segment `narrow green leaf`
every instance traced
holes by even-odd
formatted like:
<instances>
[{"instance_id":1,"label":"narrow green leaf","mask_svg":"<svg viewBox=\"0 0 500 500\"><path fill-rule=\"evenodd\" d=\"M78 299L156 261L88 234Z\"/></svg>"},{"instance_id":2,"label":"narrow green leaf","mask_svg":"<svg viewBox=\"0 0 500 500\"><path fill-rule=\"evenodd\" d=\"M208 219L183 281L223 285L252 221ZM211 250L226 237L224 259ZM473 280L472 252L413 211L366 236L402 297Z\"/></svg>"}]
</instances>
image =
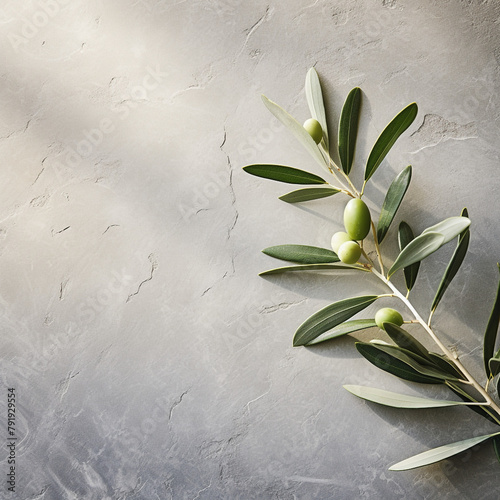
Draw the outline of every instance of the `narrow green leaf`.
<instances>
[{"instance_id":1,"label":"narrow green leaf","mask_svg":"<svg viewBox=\"0 0 500 500\"><path fill-rule=\"evenodd\" d=\"M447 243L456 237L461 233L467 229L471 222L467 217L457 216L448 218L432 226L425 229L421 234L428 234L426 233L436 232L442 234L444 238L442 245Z\"/></svg>"},{"instance_id":2,"label":"narrow green leaf","mask_svg":"<svg viewBox=\"0 0 500 500\"><path fill-rule=\"evenodd\" d=\"M457 246L452 256L443 276L431 306L431 311L434 312L442 298L449 285L457 273L464 259L467 252L470 238L470 232L468 227L459 235ZM466 217L468 214L466 208L461 214Z\"/></svg>"},{"instance_id":3,"label":"narrow green leaf","mask_svg":"<svg viewBox=\"0 0 500 500\"><path fill-rule=\"evenodd\" d=\"M328 197L336 194L340 192L339 190L331 188L304 188L286 194L279 197L279 199L288 203L295 203L309 201L322 198Z\"/></svg>"},{"instance_id":4,"label":"narrow green leaf","mask_svg":"<svg viewBox=\"0 0 500 500\"><path fill-rule=\"evenodd\" d=\"M339 259L336 253L331 250L323 248L303 245L285 244L287 245L279 245L267 248L261 251L265 254L278 259L303 264L330 263L339 262Z\"/></svg>"},{"instance_id":5,"label":"narrow green leaf","mask_svg":"<svg viewBox=\"0 0 500 500\"><path fill-rule=\"evenodd\" d=\"M308 346L313 345L338 337L358 331L359 331L374 327L376 326L374 319L362 319L358 320L347 321L335 327L331 330L325 335L320 336L315 339L307 344Z\"/></svg>"},{"instance_id":6,"label":"narrow green leaf","mask_svg":"<svg viewBox=\"0 0 500 500\"><path fill-rule=\"evenodd\" d=\"M389 346L377 343L377 344L358 342L355 345L357 349L366 359L379 368L400 378L411 381L421 383L426 383L430 384L443 383L442 379L431 376L423 375L411 365L418 364L412 358L408 357L411 362L404 361L397 357L386 351L394 346Z\"/></svg>"},{"instance_id":7,"label":"narrow green leaf","mask_svg":"<svg viewBox=\"0 0 500 500\"><path fill-rule=\"evenodd\" d=\"M365 181L367 181L373 174L378 167L401 134L412 124L416 116L417 116L418 108L416 103L411 103L398 114L387 126L381 134L373 147L368 159L365 171Z\"/></svg>"},{"instance_id":8,"label":"narrow green leaf","mask_svg":"<svg viewBox=\"0 0 500 500\"><path fill-rule=\"evenodd\" d=\"M351 170L354 157L359 121L359 114L361 103L361 90L357 87L350 91L345 101L340 117L338 137L338 149L342 168L345 173L349 174Z\"/></svg>"},{"instance_id":9,"label":"narrow green leaf","mask_svg":"<svg viewBox=\"0 0 500 500\"><path fill-rule=\"evenodd\" d=\"M412 173L412 169L411 165L403 170L394 180L388 190L382 206L377 227L377 237L379 244L383 241L409 186Z\"/></svg>"},{"instance_id":10,"label":"narrow green leaf","mask_svg":"<svg viewBox=\"0 0 500 500\"><path fill-rule=\"evenodd\" d=\"M446 383L449 388L458 396L465 402L479 402L467 393L458 385L448 381ZM476 405L472 406L471 404L468 408L485 418L492 423L498 425L498 424L487 411L488 406L480 406Z\"/></svg>"},{"instance_id":11,"label":"narrow green leaf","mask_svg":"<svg viewBox=\"0 0 500 500\"><path fill-rule=\"evenodd\" d=\"M303 126L299 123L281 107L263 95L262 99L265 105L277 119L281 121L292 133L325 171L329 172L329 165L325 160L318 146Z\"/></svg>"},{"instance_id":12,"label":"narrow green leaf","mask_svg":"<svg viewBox=\"0 0 500 500\"><path fill-rule=\"evenodd\" d=\"M500 436L495 436L492 440L492 442L495 454L498 461L499 463L500 461Z\"/></svg>"},{"instance_id":13,"label":"narrow green leaf","mask_svg":"<svg viewBox=\"0 0 500 500\"><path fill-rule=\"evenodd\" d=\"M487 377L490 377L491 373L489 367L489 360L493 357L498 329L500 322L500 279L499 281L496 296L492 311L489 318L486 329L484 339L483 356L485 369ZM497 264L499 270L500 272L500 264Z\"/></svg>"},{"instance_id":14,"label":"narrow green leaf","mask_svg":"<svg viewBox=\"0 0 500 500\"><path fill-rule=\"evenodd\" d=\"M388 276L392 276L397 271L410 265L421 261L428 256L439 249L443 245L444 237L441 233L433 232L429 232L425 234L422 234L413 240L402 250L389 271Z\"/></svg>"},{"instance_id":15,"label":"narrow green leaf","mask_svg":"<svg viewBox=\"0 0 500 500\"><path fill-rule=\"evenodd\" d=\"M326 181L317 175L295 168L286 166L270 164L253 164L243 167L243 170L252 175L277 181L292 184L326 184Z\"/></svg>"},{"instance_id":16,"label":"narrow green leaf","mask_svg":"<svg viewBox=\"0 0 500 500\"><path fill-rule=\"evenodd\" d=\"M314 314L301 324L295 333L292 345L297 346L305 345L312 341L320 335L339 325L367 307L379 297L371 295L369 296L361 296L342 300L329 305Z\"/></svg>"},{"instance_id":17,"label":"narrow green leaf","mask_svg":"<svg viewBox=\"0 0 500 500\"><path fill-rule=\"evenodd\" d=\"M315 118L321 125L323 133L323 139L326 151L329 151L329 145L328 132L325 109L320 80L315 68L310 68L306 75L305 88L306 97L312 118Z\"/></svg>"},{"instance_id":18,"label":"narrow green leaf","mask_svg":"<svg viewBox=\"0 0 500 500\"><path fill-rule=\"evenodd\" d=\"M434 365L435 365L440 369L459 379L465 379L464 375L460 372L450 360L444 356L436 353L429 352L428 356Z\"/></svg>"},{"instance_id":19,"label":"narrow green leaf","mask_svg":"<svg viewBox=\"0 0 500 500\"><path fill-rule=\"evenodd\" d=\"M414 235L412 230L406 222L402 221L399 226L398 233L398 239L400 251L401 251L414 239ZM404 273L407 290L411 291L416 281L420 264L419 261L404 268Z\"/></svg>"},{"instance_id":20,"label":"narrow green leaf","mask_svg":"<svg viewBox=\"0 0 500 500\"><path fill-rule=\"evenodd\" d=\"M393 358L406 364L422 375L429 377L437 378L443 380L458 381L456 377L452 376L436 367L430 366L428 360L415 353L414 352L399 346L389 345L376 345L379 349Z\"/></svg>"},{"instance_id":21,"label":"narrow green leaf","mask_svg":"<svg viewBox=\"0 0 500 500\"><path fill-rule=\"evenodd\" d=\"M499 433L498 433L481 436L441 446L419 454L397 463L390 467L389 470L398 471L407 470L424 466L443 460L455 455L475 446L480 443L500 434Z\"/></svg>"},{"instance_id":22,"label":"narrow green leaf","mask_svg":"<svg viewBox=\"0 0 500 500\"><path fill-rule=\"evenodd\" d=\"M390 323L384 323L384 328L386 332L389 336L398 346L408 350L418 355L426 360L430 361L429 353L427 349L418 341L410 334L400 327L394 324Z\"/></svg>"},{"instance_id":23,"label":"narrow green leaf","mask_svg":"<svg viewBox=\"0 0 500 500\"><path fill-rule=\"evenodd\" d=\"M467 403L463 402L430 399L400 394L380 389L355 385L344 385L343 387L351 393L360 398L383 405L398 408L412 409L431 408L446 407L467 405Z\"/></svg>"},{"instance_id":24,"label":"narrow green leaf","mask_svg":"<svg viewBox=\"0 0 500 500\"><path fill-rule=\"evenodd\" d=\"M330 263L308 264L293 266L286 266L272 269L259 273L259 276L264 276L277 274L281 274L286 272L305 271L317 271L332 270L353 271L351 270L369 272L364 268L353 265L345 264L338 262L340 263Z\"/></svg>"}]
</instances>

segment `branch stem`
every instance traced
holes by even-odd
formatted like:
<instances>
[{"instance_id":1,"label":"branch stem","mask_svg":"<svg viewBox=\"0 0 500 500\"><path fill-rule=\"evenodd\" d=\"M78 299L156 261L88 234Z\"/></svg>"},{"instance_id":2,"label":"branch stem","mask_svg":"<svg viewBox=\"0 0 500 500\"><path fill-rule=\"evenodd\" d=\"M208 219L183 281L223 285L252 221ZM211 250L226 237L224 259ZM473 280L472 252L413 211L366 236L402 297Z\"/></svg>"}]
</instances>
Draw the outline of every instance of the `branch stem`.
<instances>
[{"instance_id":1,"label":"branch stem","mask_svg":"<svg viewBox=\"0 0 500 500\"><path fill-rule=\"evenodd\" d=\"M485 401L482 405L485 406L489 406L500 417L500 408L490 396L487 392L474 378L467 370L460 361L441 341L430 327L426 321L424 321L418 312L407 298L382 274L372 268L371 272L384 282L392 291L394 295L401 300L428 334L439 347L449 360L454 363L459 370L465 377L470 385L483 397Z\"/></svg>"}]
</instances>

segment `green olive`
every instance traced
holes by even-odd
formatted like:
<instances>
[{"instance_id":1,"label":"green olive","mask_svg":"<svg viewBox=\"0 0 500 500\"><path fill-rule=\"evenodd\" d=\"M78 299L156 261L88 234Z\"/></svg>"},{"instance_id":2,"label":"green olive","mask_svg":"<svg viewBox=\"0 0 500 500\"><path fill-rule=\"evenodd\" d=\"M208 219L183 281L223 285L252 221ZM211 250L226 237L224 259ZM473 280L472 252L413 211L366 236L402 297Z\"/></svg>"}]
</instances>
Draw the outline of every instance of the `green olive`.
<instances>
[{"instance_id":1,"label":"green olive","mask_svg":"<svg viewBox=\"0 0 500 500\"><path fill-rule=\"evenodd\" d=\"M401 314L397 310L390 308L382 308L377 311L375 318L376 325L383 330L385 330L383 326L384 323L391 323L400 326L403 324L403 318Z\"/></svg>"},{"instance_id":2,"label":"green olive","mask_svg":"<svg viewBox=\"0 0 500 500\"><path fill-rule=\"evenodd\" d=\"M369 210L366 204L360 198L354 198L347 203L344 212L344 224L346 231L353 240L362 240L369 234L371 219Z\"/></svg>"},{"instance_id":3,"label":"green olive","mask_svg":"<svg viewBox=\"0 0 500 500\"><path fill-rule=\"evenodd\" d=\"M341 262L348 264L353 264L357 262L361 256L362 252L360 246L356 242L352 241L348 241L341 244L338 251L338 256Z\"/></svg>"},{"instance_id":4,"label":"green olive","mask_svg":"<svg viewBox=\"0 0 500 500\"><path fill-rule=\"evenodd\" d=\"M352 240L347 233L343 232L335 232L331 239L331 244L332 248L337 255L340 247L343 243L347 242Z\"/></svg>"},{"instance_id":5,"label":"green olive","mask_svg":"<svg viewBox=\"0 0 500 500\"><path fill-rule=\"evenodd\" d=\"M316 119L312 118L310 118L304 122L304 127L311 136L317 145L320 142L323 136L323 133L321 125Z\"/></svg>"}]
</instances>

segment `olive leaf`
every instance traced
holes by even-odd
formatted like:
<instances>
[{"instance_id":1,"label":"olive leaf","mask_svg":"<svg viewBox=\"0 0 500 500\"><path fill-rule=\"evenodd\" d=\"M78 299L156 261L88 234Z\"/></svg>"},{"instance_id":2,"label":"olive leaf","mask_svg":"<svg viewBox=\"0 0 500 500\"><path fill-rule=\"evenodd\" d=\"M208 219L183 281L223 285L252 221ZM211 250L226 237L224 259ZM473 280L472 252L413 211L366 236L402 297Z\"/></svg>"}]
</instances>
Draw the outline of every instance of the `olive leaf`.
<instances>
[{"instance_id":1,"label":"olive leaf","mask_svg":"<svg viewBox=\"0 0 500 500\"><path fill-rule=\"evenodd\" d=\"M412 169L411 164L398 174L398 175L394 180L388 190L382 206L377 227L377 239L380 244L383 241L409 186L411 179Z\"/></svg>"},{"instance_id":2,"label":"olive leaf","mask_svg":"<svg viewBox=\"0 0 500 500\"><path fill-rule=\"evenodd\" d=\"M468 227L463 231L461 232L458 238L457 246L445 271L431 306L431 312L435 311L445 292L458 271L464 259L467 252L470 238L470 232ZM468 217L467 209L462 210L462 216Z\"/></svg>"},{"instance_id":3,"label":"olive leaf","mask_svg":"<svg viewBox=\"0 0 500 500\"><path fill-rule=\"evenodd\" d=\"M311 116L319 122L322 128L324 145L327 152L329 148L328 130L327 126L326 115L320 80L315 68L310 68L306 75L305 88L306 97Z\"/></svg>"},{"instance_id":4,"label":"olive leaf","mask_svg":"<svg viewBox=\"0 0 500 500\"><path fill-rule=\"evenodd\" d=\"M411 103L398 114L387 126L383 131L377 140L372 149L367 162L365 170L365 182L368 181L378 167L401 134L412 124L417 115L418 108L416 103Z\"/></svg>"},{"instance_id":5,"label":"olive leaf","mask_svg":"<svg viewBox=\"0 0 500 500\"><path fill-rule=\"evenodd\" d=\"M362 267L353 265L346 264L340 263L328 263L308 264L293 266L286 266L272 269L259 273L259 276L265 276L284 273L288 272L303 271L313 271L336 270L348 271L351 270L369 272L368 270Z\"/></svg>"},{"instance_id":6,"label":"olive leaf","mask_svg":"<svg viewBox=\"0 0 500 500\"><path fill-rule=\"evenodd\" d=\"M306 130L290 115L282 108L278 105L264 96L261 97L265 105L277 119L281 121L292 133L325 171L329 172L329 165L323 156L320 150L315 142Z\"/></svg>"},{"instance_id":7,"label":"olive leaf","mask_svg":"<svg viewBox=\"0 0 500 500\"><path fill-rule=\"evenodd\" d=\"M357 342L355 345L359 353L377 367L400 378L411 381L421 383L435 384L444 383L440 373L436 374L432 369L428 369L418 363L413 357L408 355L401 349L394 346L381 344L377 342L376 344L371 343Z\"/></svg>"},{"instance_id":8,"label":"olive leaf","mask_svg":"<svg viewBox=\"0 0 500 500\"><path fill-rule=\"evenodd\" d=\"M457 377L451 375L435 366L430 366L428 359L424 358L418 354L403 347L391 345L378 345L378 348L385 353L398 360L405 363L422 375L440 379L443 381L458 381Z\"/></svg>"},{"instance_id":9,"label":"olive leaf","mask_svg":"<svg viewBox=\"0 0 500 500\"><path fill-rule=\"evenodd\" d=\"M429 356L428 350L418 341L410 334L400 327L392 323L383 323L384 329L388 335L398 346L408 350L416 354L421 357L425 360L432 362Z\"/></svg>"},{"instance_id":10,"label":"olive leaf","mask_svg":"<svg viewBox=\"0 0 500 500\"><path fill-rule=\"evenodd\" d=\"M288 203L295 203L309 201L327 197L334 195L340 192L339 190L332 188L304 188L286 194L279 197L279 199Z\"/></svg>"},{"instance_id":11,"label":"olive leaf","mask_svg":"<svg viewBox=\"0 0 500 500\"><path fill-rule=\"evenodd\" d=\"M500 436L495 436L494 438L493 436L492 442L494 450L496 456L498 461L500 462Z\"/></svg>"},{"instance_id":12,"label":"olive leaf","mask_svg":"<svg viewBox=\"0 0 500 500\"><path fill-rule=\"evenodd\" d=\"M435 232L429 232L419 236L411 241L400 253L393 264L388 273L388 277L392 276L398 270L420 261L430 255L441 247L444 241L444 237L441 233Z\"/></svg>"},{"instance_id":13,"label":"olive leaf","mask_svg":"<svg viewBox=\"0 0 500 500\"><path fill-rule=\"evenodd\" d=\"M433 364L443 371L448 373L451 375L460 379L464 379L464 376L452 362L448 358L443 355L437 354L438 353L429 352L428 355L429 358Z\"/></svg>"},{"instance_id":14,"label":"olive leaf","mask_svg":"<svg viewBox=\"0 0 500 500\"><path fill-rule=\"evenodd\" d=\"M281 182L293 184L326 184L326 181L317 175L302 170L287 166L271 164L253 164L243 167L243 170L252 175Z\"/></svg>"},{"instance_id":15,"label":"olive leaf","mask_svg":"<svg viewBox=\"0 0 500 500\"><path fill-rule=\"evenodd\" d=\"M472 402L477 403L478 401L466 392L458 385L447 380L446 384L451 390L465 402ZM471 410L480 415L488 420L492 423L498 425L498 423L490 414L487 406L472 405L467 407L471 409Z\"/></svg>"},{"instance_id":16,"label":"olive leaf","mask_svg":"<svg viewBox=\"0 0 500 500\"><path fill-rule=\"evenodd\" d=\"M286 244L266 248L261 251L265 254L278 259L303 264L330 263L339 262L339 259L336 253L331 250L323 248L303 245Z\"/></svg>"},{"instance_id":17,"label":"olive leaf","mask_svg":"<svg viewBox=\"0 0 500 500\"><path fill-rule=\"evenodd\" d=\"M457 236L469 226L471 221L466 217L457 216L448 218L424 230L421 235L414 239L402 250L389 271L388 276L390 277L396 271L409 265L422 260L437 250L452 239Z\"/></svg>"},{"instance_id":18,"label":"olive leaf","mask_svg":"<svg viewBox=\"0 0 500 500\"><path fill-rule=\"evenodd\" d=\"M330 330L326 335L322 335L307 344L309 346L313 345L335 338L349 334L354 332L363 330L371 328L377 326L374 319L361 319L357 320L347 321L337 326Z\"/></svg>"},{"instance_id":19,"label":"olive leaf","mask_svg":"<svg viewBox=\"0 0 500 500\"><path fill-rule=\"evenodd\" d=\"M412 229L406 222L402 221L399 226L398 231L398 238L399 248L401 252L414 238L414 235ZM420 262L416 262L408 266L404 267L404 273L406 286L408 291L411 291L416 281L420 264Z\"/></svg>"},{"instance_id":20,"label":"olive leaf","mask_svg":"<svg viewBox=\"0 0 500 500\"><path fill-rule=\"evenodd\" d=\"M448 444L419 454L397 463L390 467L389 470L394 471L398 471L407 470L431 464L445 459L455 455L475 446L480 443L496 436L500 435L500 433L494 433Z\"/></svg>"},{"instance_id":21,"label":"olive leaf","mask_svg":"<svg viewBox=\"0 0 500 500\"><path fill-rule=\"evenodd\" d=\"M354 157L359 121L359 114L361 103L361 89L357 87L350 91L346 99L340 116L338 138L338 150L342 168L345 173L349 174L351 170Z\"/></svg>"},{"instance_id":22,"label":"olive leaf","mask_svg":"<svg viewBox=\"0 0 500 500\"><path fill-rule=\"evenodd\" d=\"M471 222L467 217L459 216L450 217L432 226L425 229L422 234L433 232L437 232L442 234L444 238L443 245L447 243L467 229Z\"/></svg>"},{"instance_id":23,"label":"olive leaf","mask_svg":"<svg viewBox=\"0 0 500 500\"><path fill-rule=\"evenodd\" d=\"M367 307L377 300L378 296L374 295L368 296L361 296L342 300L329 305L314 314L301 324L295 333L293 341L293 346L300 346L308 344L320 335L339 325Z\"/></svg>"},{"instance_id":24,"label":"olive leaf","mask_svg":"<svg viewBox=\"0 0 500 500\"><path fill-rule=\"evenodd\" d=\"M437 400L400 394L376 388L356 385L343 385L345 389L357 397L380 404L396 408L409 409L436 408L442 407L461 406L467 405L467 403L462 401L461 402L444 400Z\"/></svg>"},{"instance_id":25,"label":"olive leaf","mask_svg":"<svg viewBox=\"0 0 500 500\"><path fill-rule=\"evenodd\" d=\"M484 337L483 348L483 357L485 370L488 377L490 377L491 373L489 366L489 361L493 356L500 320L500 279L499 279L496 296L490 316L487 325ZM500 264L497 264L499 270L500 272Z\"/></svg>"}]
</instances>

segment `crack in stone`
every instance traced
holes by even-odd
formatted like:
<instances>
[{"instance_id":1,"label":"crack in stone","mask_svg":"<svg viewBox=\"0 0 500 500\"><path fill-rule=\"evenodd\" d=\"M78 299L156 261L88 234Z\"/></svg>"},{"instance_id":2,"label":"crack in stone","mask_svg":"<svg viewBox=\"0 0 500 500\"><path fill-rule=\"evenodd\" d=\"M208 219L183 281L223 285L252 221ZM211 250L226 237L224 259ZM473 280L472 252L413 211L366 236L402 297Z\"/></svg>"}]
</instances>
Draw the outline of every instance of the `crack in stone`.
<instances>
[{"instance_id":1,"label":"crack in stone","mask_svg":"<svg viewBox=\"0 0 500 500\"><path fill-rule=\"evenodd\" d=\"M187 395L188 391L189 390L186 390L180 395L178 400L174 402L170 409L168 419L170 421L172 417L173 411L182 401L185 395Z\"/></svg>"},{"instance_id":2,"label":"crack in stone","mask_svg":"<svg viewBox=\"0 0 500 500\"><path fill-rule=\"evenodd\" d=\"M103 236L110 228L115 227L119 227L119 225L117 224L111 224L111 226L110 224L102 234Z\"/></svg>"},{"instance_id":3,"label":"crack in stone","mask_svg":"<svg viewBox=\"0 0 500 500\"><path fill-rule=\"evenodd\" d=\"M427 148L432 147L449 140L463 140L477 138L477 130L475 122L470 122L466 124L462 125L447 120L439 115L431 114L426 114L421 125L410 137L419 148L410 154L415 154Z\"/></svg>"},{"instance_id":4,"label":"crack in stone","mask_svg":"<svg viewBox=\"0 0 500 500\"><path fill-rule=\"evenodd\" d=\"M59 301L60 300L61 302L64 298L65 292L68 284L70 280L69 281L69 278L60 283Z\"/></svg>"},{"instance_id":5,"label":"crack in stone","mask_svg":"<svg viewBox=\"0 0 500 500\"><path fill-rule=\"evenodd\" d=\"M52 230L52 236L56 235L54 234L59 234L66 231L67 230L71 228L71 226L67 226L62 229L58 231L56 231Z\"/></svg>"},{"instance_id":6,"label":"crack in stone","mask_svg":"<svg viewBox=\"0 0 500 500\"><path fill-rule=\"evenodd\" d=\"M212 481L211 479L209 485L204 488L200 490L199 491L195 497L192 499L195 500L199 499L201 493L208 490L212 485Z\"/></svg>"},{"instance_id":7,"label":"crack in stone","mask_svg":"<svg viewBox=\"0 0 500 500\"><path fill-rule=\"evenodd\" d=\"M265 306L260 309L259 314L268 314L273 313L279 310L289 309L288 308L302 303L306 301L306 299L302 299L302 300L294 302L284 302L277 304L269 306Z\"/></svg>"},{"instance_id":8,"label":"crack in stone","mask_svg":"<svg viewBox=\"0 0 500 500\"><path fill-rule=\"evenodd\" d=\"M58 392L60 392L60 400L61 402L63 398L68 391L72 379L76 377L81 372L72 373L74 372L70 371L65 379L62 380L58 385L57 393Z\"/></svg>"},{"instance_id":9,"label":"crack in stone","mask_svg":"<svg viewBox=\"0 0 500 500\"><path fill-rule=\"evenodd\" d=\"M242 46L239 52L236 57L234 62L236 62L239 58L247 46L249 41L251 37L260 26L272 15L273 9L268 5L265 12L258 21L253 24L250 28L243 31L248 33L247 34Z\"/></svg>"},{"instance_id":10,"label":"crack in stone","mask_svg":"<svg viewBox=\"0 0 500 500\"><path fill-rule=\"evenodd\" d=\"M132 297L137 296L140 291L143 284L152 280L153 278L154 273L156 270L158 266L157 262L155 258L154 254L149 254L148 258L151 263L151 269L150 276L146 279L141 282L138 286L137 291L129 295L126 301L126 303L128 303Z\"/></svg>"},{"instance_id":11,"label":"crack in stone","mask_svg":"<svg viewBox=\"0 0 500 500\"><path fill-rule=\"evenodd\" d=\"M227 240L229 240L231 236L231 233L234 228L235 227L239 217L239 213L236 204L236 196L233 184L233 169L230 157L227 153L224 148L227 138L227 132L224 126L224 135L223 140L220 146L220 150L226 155L228 171L229 171L229 188L231 195L231 201L232 207L234 211L234 216L233 220L228 229L227 236Z\"/></svg>"}]
</instances>

